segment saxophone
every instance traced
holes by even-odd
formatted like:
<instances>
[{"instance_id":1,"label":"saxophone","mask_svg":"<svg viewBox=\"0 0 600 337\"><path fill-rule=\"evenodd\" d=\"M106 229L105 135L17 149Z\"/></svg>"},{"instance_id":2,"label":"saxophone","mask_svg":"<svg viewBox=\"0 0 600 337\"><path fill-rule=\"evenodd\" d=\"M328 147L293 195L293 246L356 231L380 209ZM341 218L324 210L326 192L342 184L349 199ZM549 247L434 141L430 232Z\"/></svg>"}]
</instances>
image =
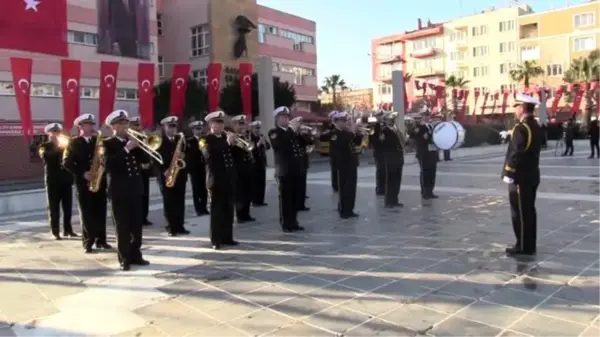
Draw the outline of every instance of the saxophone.
<instances>
[{"instance_id":1,"label":"saxophone","mask_svg":"<svg viewBox=\"0 0 600 337\"><path fill-rule=\"evenodd\" d=\"M101 137L102 135L101 131L98 131L92 162L90 167L91 177L89 181L89 192L95 193L99 191L105 170L105 151L104 144Z\"/></svg>"},{"instance_id":2,"label":"saxophone","mask_svg":"<svg viewBox=\"0 0 600 337\"><path fill-rule=\"evenodd\" d=\"M186 163L184 159L185 153L184 154L185 137L183 133L178 133L179 139L176 146L171 162L169 166L165 172L165 187L171 188L175 186L176 181L177 177L181 170L186 167Z\"/></svg>"}]
</instances>

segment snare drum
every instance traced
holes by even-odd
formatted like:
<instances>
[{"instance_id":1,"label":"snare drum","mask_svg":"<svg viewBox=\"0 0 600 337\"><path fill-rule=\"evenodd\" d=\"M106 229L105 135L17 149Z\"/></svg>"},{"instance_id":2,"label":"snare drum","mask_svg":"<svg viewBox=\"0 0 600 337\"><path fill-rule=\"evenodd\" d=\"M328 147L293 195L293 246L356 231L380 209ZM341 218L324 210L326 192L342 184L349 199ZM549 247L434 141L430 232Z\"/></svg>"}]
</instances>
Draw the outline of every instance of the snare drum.
<instances>
[{"instance_id":1,"label":"snare drum","mask_svg":"<svg viewBox=\"0 0 600 337\"><path fill-rule=\"evenodd\" d=\"M449 122L441 122L435 125L432 138L433 142L439 149L444 150L449 150L458 148L462 146L464 142L465 136L465 129L458 122L453 121Z\"/></svg>"}]
</instances>

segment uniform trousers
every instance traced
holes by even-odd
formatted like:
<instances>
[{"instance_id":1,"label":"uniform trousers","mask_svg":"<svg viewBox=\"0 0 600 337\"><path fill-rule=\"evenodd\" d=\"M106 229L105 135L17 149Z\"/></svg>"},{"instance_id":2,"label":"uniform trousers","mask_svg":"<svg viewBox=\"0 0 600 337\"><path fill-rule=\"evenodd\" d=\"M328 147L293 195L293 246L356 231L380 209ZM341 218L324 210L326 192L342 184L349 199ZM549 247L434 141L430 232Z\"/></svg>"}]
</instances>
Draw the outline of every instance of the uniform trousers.
<instances>
[{"instance_id":1,"label":"uniform trousers","mask_svg":"<svg viewBox=\"0 0 600 337\"><path fill-rule=\"evenodd\" d=\"M536 196L538 185L526 184L509 184L508 188L509 192L509 198L511 210L512 223L517 242L515 247L524 253L535 253L536 249L537 223L537 215L535 205Z\"/></svg>"},{"instance_id":2,"label":"uniform trousers","mask_svg":"<svg viewBox=\"0 0 600 337\"><path fill-rule=\"evenodd\" d=\"M300 177L298 183L299 184L297 189L298 195L296 198L296 201L298 210L300 210L306 208L305 204L307 193L306 194L307 188L307 171L306 169L301 172Z\"/></svg>"},{"instance_id":3,"label":"uniform trousers","mask_svg":"<svg viewBox=\"0 0 600 337\"><path fill-rule=\"evenodd\" d=\"M375 170L376 178L376 194L383 194L385 193L386 183L386 172L385 163L384 159L379 156L375 156L374 159L375 159L375 163L376 171Z\"/></svg>"},{"instance_id":4,"label":"uniform trousers","mask_svg":"<svg viewBox=\"0 0 600 337\"><path fill-rule=\"evenodd\" d=\"M398 195L400 191L403 169L403 162L402 164L388 165L384 165L384 176L385 206L393 206L398 204Z\"/></svg>"},{"instance_id":5,"label":"uniform trousers","mask_svg":"<svg viewBox=\"0 0 600 337\"><path fill-rule=\"evenodd\" d=\"M81 225L82 227L82 242L85 249L90 248L95 244L99 246L106 243L106 218L107 208L106 191L102 189L95 193L89 192L87 183L77 183L77 193Z\"/></svg>"},{"instance_id":6,"label":"uniform trousers","mask_svg":"<svg viewBox=\"0 0 600 337\"><path fill-rule=\"evenodd\" d=\"M451 160L451 151L449 150L443 150L443 153L444 161L448 161Z\"/></svg>"},{"instance_id":7,"label":"uniform trousers","mask_svg":"<svg viewBox=\"0 0 600 337\"><path fill-rule=\"evenodd\" d=\"M46 179L46 190L49 220L52 234L58 235L60 230L59 226L60 214L61 208L63 213L63 232L68 233L72 232L71 215L72 217L72 184L57 182L51 182Z\"/></svg>"},{"instance_id":8,"label":"uniform trousers","mask_svg":"<svg viewBox=\"0 0 600 337\"><path fill-rule=\"evenodd\" d=\"M148 173L143 172L142 175L143 187L142 204L141 208L142 214L142 222L146 222L146 220L148 220L149 209L150 181L150 177L149 173Z\"/></svg>"},{"instance_id":9,"label":"uniform trousers","mask_svg":"<svg viewBox=\"0 0 600 337\"><path fill-rule=\"evenodd\" d=\"M235 186L235 215L238 220L246 220L250 218L250 206L253 195L253 191L252 191L254 182L251 170L245 169L238 174Z\"/></svg>"},{"instance_id":10,"label":"uniform trousers","mask_svg":"<svg viewBox=\"0 0 600 337\"><path fill-rule=\"evenodd\" d=\"M593 157L594 157L595 154L598 157L600 157L599 139L597 138L590 138L590 146L591 152L590 156Z\"/></svg>"},{"instance_id":11,"label":"uniform trousers","mask_svg":"<svg viewBox=\"0 0 600 337\"><path fill-rule=\"evenodd\" d=\"M428 151L423 154L418 156L420 168L420 180L421 192L422 196L428 196L432 195L435 185L437 167L438 155L438 151Z\"/></svg>"},{"instance_id":12,"label":"uniform trousers","mask_svg":"<svg viewBox=\"0 0 600 337\"><path fill-rule=\"evenodd\" d=\"M261 205L265 203L266 178L266 169L265 165L261 164L256 164L254 167L254 172L253 179L255 183L253 188L252 199L253 204L257 205Z\"/></svg>"},{"instance_id":13,"label":"uniform trousers","mask_svg":"<svg viewBox=\"0 0 600 337\"><path fill-rule=\"evenodd\" d=\"M232 185L228 185L232 182L227 182L222 185L214 185L209 189L211 201L210 206L210 233L211 243L214 245L218 245L230 243L233 241L234 198Z\"/></svg>"},{"instance_id":14,"label":"uniform trousers","mask_svg":"<svg viewBox=\"0 0 600 337\"><path fill-rule=\"evenodd\" d=\"M569 156L573 155L574 149L574 143L572 138L568 139L565 139L565 150L563 154L563 156L569 155Z\"/></svg>"},{"instance_id":15,"label":"uniform trousers","mask_svg":"<svg viewBox=\"0 0 600 337\"><path fill-rule=\"evenodd\" d=\"M142 222L141 213L142 201L141 197L136 198L128 197L113 197L111 206L113 221L116 227L117 248L119 263L134 263L142 259L142 254L140 249L142 242Z\"/></svg>"},{"instance_id":16,"label":"uniform trousers","mask_svg":"<svg viewBox=\"0 0 600 337\"><path fill-rule=\"evenodd\" d=\"M170 233L174 233L176 234L180 232L184 229L185 211L185 195L186 191L185 187L185 183L177 182L175 186L171 188L164 186L163 189L163 209L165 218L167 222L166 230Z\"/></svg>"},{"instance_id":17,"label":"uniform trousers","mask_svg":"<svg viewBox=\"0 0 600 337\"><path fill-rule=\"evenodd\" d=\"M336 161L330 160L331 181L331 186L334 192L338 192L339 188L338 179L338 169Z\"/></svg>"},{"instance_id":18,"label":"uniform trousers","mask_svg":"<svg viewBox=\"0 0 600 337\"><path fill-rule=\"evenodd\" d=\"M190 172L190 177L192 188L192 193L194 208L197 214L206 211L207 205L207 195L208 193L206 187L206 175L204 170L195 169L191 174Z\"/></svg>"},{"instance_id":19,"label":"uniform trousers","mask_svg":"<svg viewBox=\"0 0 600 337\"><path fill-rule=\"evenodd\" d=\"M297 208L298 203L297 199L299 195L299 187L302 177L300 173L296 174L289 174L276 177L278 185L279 209L279 218L282 229L290 229L295 228L298 224L297 218L298 206Z\"/></svg>"},{"instance_id":20,"label":"uniform trousers","mask_svg":"<svg viewBox=\"0 0 600 337\"><path fill-rule=\"evenodd\" d=\"M338 207L338 211L341 216L349 215L354 212L355 203L357 186L357 167L350 167L338 168L338 182L339 190Z\"/></svg>"}]
</instances>

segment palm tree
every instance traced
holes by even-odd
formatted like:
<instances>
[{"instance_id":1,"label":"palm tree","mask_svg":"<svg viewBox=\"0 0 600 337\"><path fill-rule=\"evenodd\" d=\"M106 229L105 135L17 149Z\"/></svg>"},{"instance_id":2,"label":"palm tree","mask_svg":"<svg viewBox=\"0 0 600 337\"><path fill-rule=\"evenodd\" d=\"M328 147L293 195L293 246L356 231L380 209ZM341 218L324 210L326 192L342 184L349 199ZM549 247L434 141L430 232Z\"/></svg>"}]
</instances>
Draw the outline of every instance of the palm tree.
<instances>
[{"instance_id":1,"label":"palm tree","mask_svg":"<svg viewBox=\"0 0 600 337\"><path fill-rule=\"evenodd\" d=\"M591 81L598 81L600 70L600 51L594 50L585 58L581 57L572 61L569 68L565 73L563 80L568 83L577 84L583 82L585 83L586 97L586 106L583 119L587 125L590 121L593 110L593 94L591 88ZM584 90L584 88L578 88L578 90Z\"/></svg>"},{"instance_id":2,"label":"palm tree","mask_svg":"<svg viewBox=\"0 0 600 337\"><path fill-rule=\"evenodd\" d=\"M530 82L531 79L540 76L544 74L544 70L534 61L524 61L522 65L518 65L516 69L510 70L509 75L513 81L519 82L523 81L525 88L529 88Z\"/></svg>"},{"instance_id":3,"label":"palm tree","mask_svg":"<svg viewBox=\"0 0 600 337\"><path fill-rule=\"evenodd\" d=\"M464 77L460 77L455 75L451 75L445 79L446 87L450 87L452 90L451 100L452 104L452 112L454 116L458 116L458 99L456 93L455 95L455 90L461 89L465 87L470 81L464 79Z\"/></svg>"},{"instance_id":4,"label":"palm tree","mask_svg":"<svg viewBox=\"0 0 600 337\"><path fill-rule=\"evenodd\" d=\"M335 74L325 78L324 83L321 87L322 91L328 94L332 94L332 104L334 107L338 105L337 97L337 93L348 89L345 82L340 75Z\"/></svg>"}]
</instances>

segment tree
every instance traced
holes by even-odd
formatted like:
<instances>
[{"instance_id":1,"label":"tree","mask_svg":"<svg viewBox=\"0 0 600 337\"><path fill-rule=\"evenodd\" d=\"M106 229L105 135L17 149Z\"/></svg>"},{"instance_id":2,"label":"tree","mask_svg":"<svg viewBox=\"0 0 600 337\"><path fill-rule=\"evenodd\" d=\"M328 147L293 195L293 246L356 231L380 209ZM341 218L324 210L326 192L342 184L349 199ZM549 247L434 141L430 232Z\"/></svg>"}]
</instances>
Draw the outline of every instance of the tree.
<instances>
[{"instance_id":1,"label":"tree","mask_svg":"<svg viewBox=\"0 0 600 337\"><path fill-rule=\"evenodd\" d=\"M455 75L451 75L445 79L445 83L447 87L450 87L453 92L455 88L457 90L459 89L463 89L470 81L466 80L462 77L460 77ZM453 115L456 116L458 115L458 100L457 95L453 94L451 94L451 100Z\"/></svg>"},{"instance_id":2,"label":"tree","mask_svg":"<svg viewBox=\"0 0 600 337\"><path fill-rule=\"evenodd\" d=\"M197 120L203 118L204 115L208 108L207 103L207 89L197 81L192 79L188 79L184 112L184 117L186 120L193 119ZM171 84L171 80L166 80L158 84L154 89L155 94L154 99L154 119L156 123L170 114L170 104Z\"/></svg>"},{"instance_id":3,"label":"tree","mask_svg":"<svg viewBox=\"0 0 600 337\"><path fill-rule=\"evenodd\" d=\"M243 113L242 105L240 79L236 77L226 86L222 89L220 97L220 108L228 115L233 116ZM287 82L280 81L279 77L273 77L274 106L277 107L282 106L291 107L296 101L296 95L294 87ZM259 116L259 101L258 78L257 74L253 74L251 90L252 94L252 116L254 118Z\"/></svg>"},{"instance_id":4,"label":"tree","mask_svg":"<svg viewBox=\"0 0 600 337\"><path fill-rule=\"evenodd\" d=\"M513 81L519 82L523 81L525 88L529 88L530 82L531 79L540 76L544 74L544 70L534 61L524 61L522 65L518 65L516 69L510 70L509 75Z\"/></svg>"},{"instance_id":5,"label":"tree","mask_svg":"<svg viewBox=\"0 0 600 337\"><path fill-rule=\"evenodd\" d=\"M335 74L325 78L324 83L321 87L321 90L326 93L332 95L332 105L337 107L338 103L338 93L348 89L345 82L340 75Z\"/></svg>"},{"instance_id":6,"label":"tree","mask_svg":"<svg viewBox=\"0 0 600 337\"><path fill-rule=\"evenodd\" d=\"M576 90L586 90L586 106L583 118L586 124L589 124L593 111L593 93L591 89L591 81L599 81L600 65L600 51L594 50L585 58L581 57L572 61L569 68L565 73L563 80L568 83L575 84ZM580 87L581 82L585 82L585 88ZM567 97L572 100L570 92Z\"/></svg>"}]
</instances>

